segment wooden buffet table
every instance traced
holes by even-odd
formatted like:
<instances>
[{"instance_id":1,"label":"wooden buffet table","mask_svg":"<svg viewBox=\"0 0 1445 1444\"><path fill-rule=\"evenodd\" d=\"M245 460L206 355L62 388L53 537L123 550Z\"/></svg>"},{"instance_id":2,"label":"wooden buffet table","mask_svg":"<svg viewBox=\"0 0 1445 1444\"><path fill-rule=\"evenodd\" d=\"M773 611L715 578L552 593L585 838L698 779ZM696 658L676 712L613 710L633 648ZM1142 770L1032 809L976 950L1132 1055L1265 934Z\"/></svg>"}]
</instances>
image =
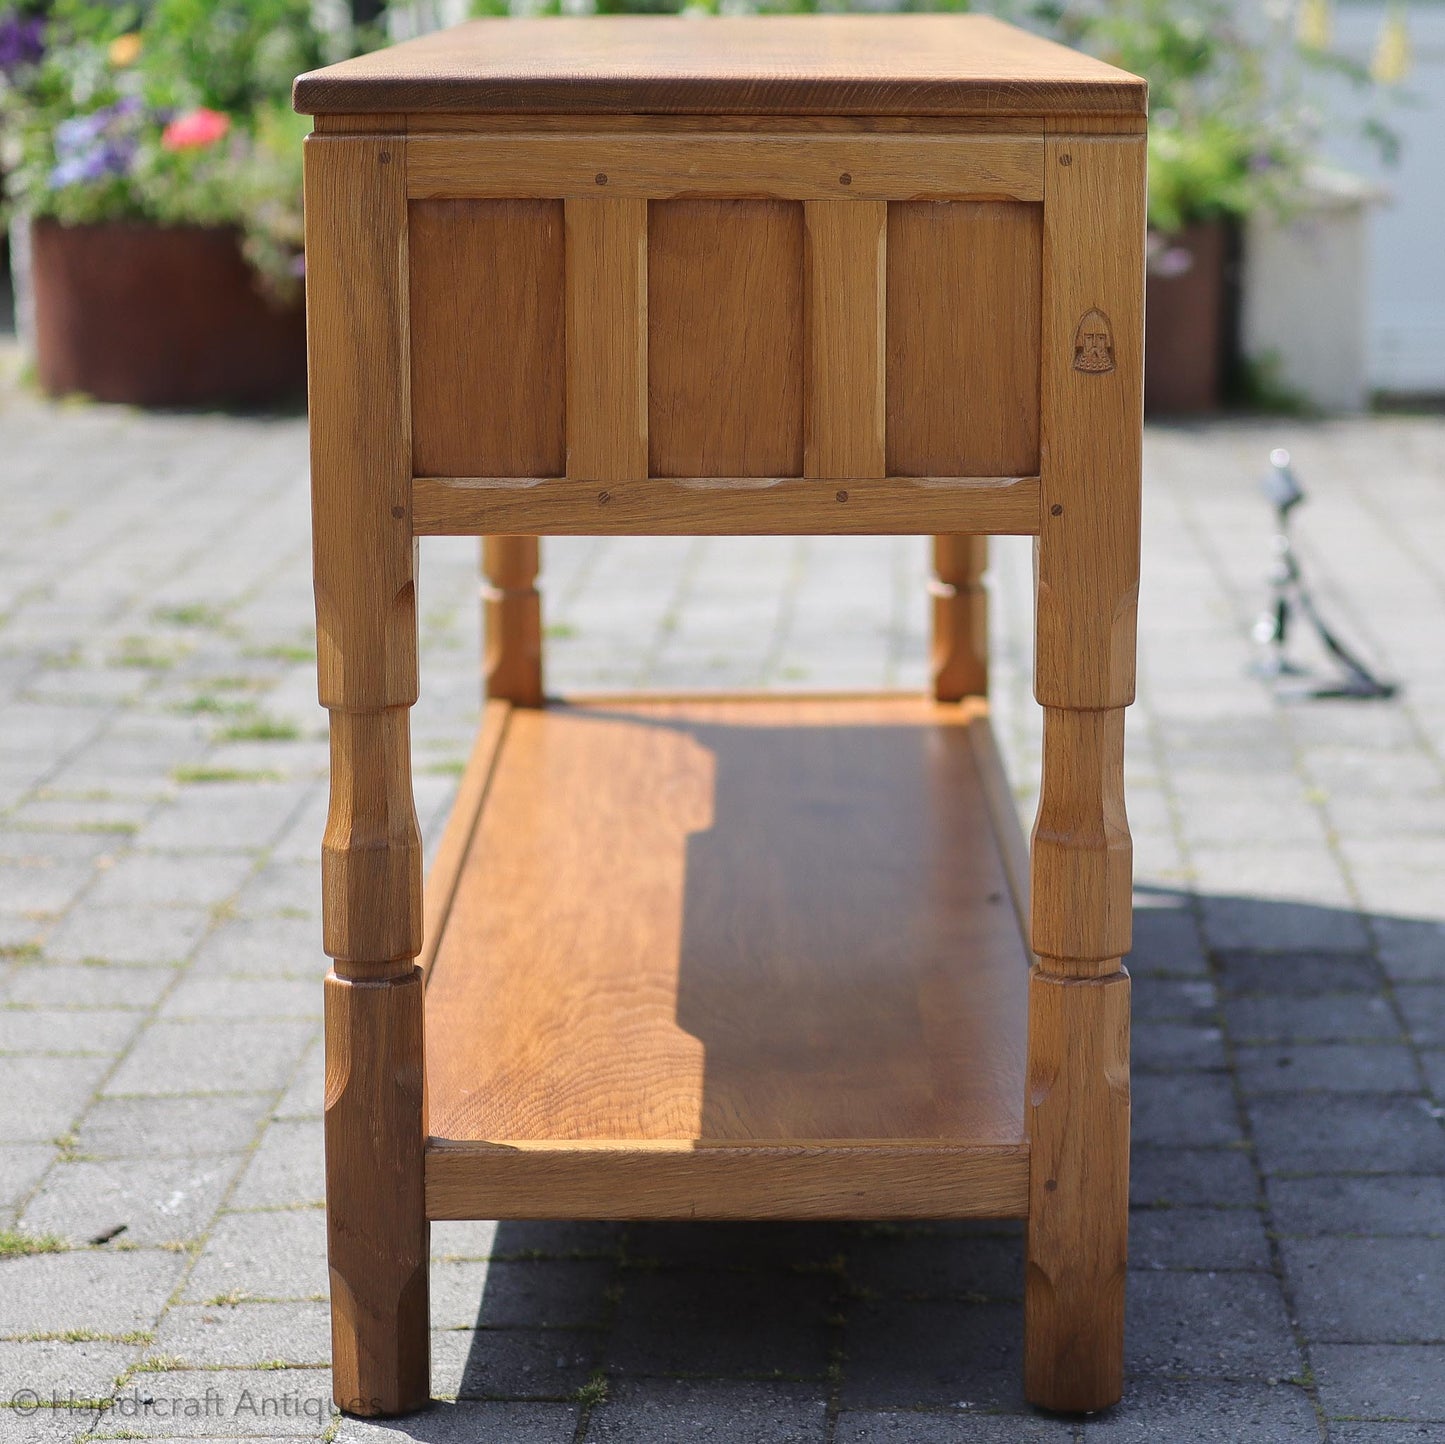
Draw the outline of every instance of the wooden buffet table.
<instances>
[{"instance_id":1,"label":"wooden buffet table","mask_svg":"<svg viewBox=\"0 0 1445 1444\"><path fill-rule=\"evenodd\" d=\"M1130 845L1122 793L1123 709L1132 699L1138 565L1145 90L1138 79L982 17L488 20L300 77L296 105L317 118L307 149L307 235L318 672L331 723L332 799L324 845L327 1171L336 1399L353 1413L403 1413L428 1398L428 1220L468 1218L1027 1218L1025 1391L1043 1407L1094 1410L1120 1396L1127 1204ZM933 697L543 699L537 537L570 534L922 533L935 535ZM418 690L414 537L465 533L485 536L487 700L477 743L425 894L410 777L408 710ZM1042 796L1029 859L988 727L983 569L987 534L1036 536L1038 700L1045 710Z\"/></svg>"}]
</instances>

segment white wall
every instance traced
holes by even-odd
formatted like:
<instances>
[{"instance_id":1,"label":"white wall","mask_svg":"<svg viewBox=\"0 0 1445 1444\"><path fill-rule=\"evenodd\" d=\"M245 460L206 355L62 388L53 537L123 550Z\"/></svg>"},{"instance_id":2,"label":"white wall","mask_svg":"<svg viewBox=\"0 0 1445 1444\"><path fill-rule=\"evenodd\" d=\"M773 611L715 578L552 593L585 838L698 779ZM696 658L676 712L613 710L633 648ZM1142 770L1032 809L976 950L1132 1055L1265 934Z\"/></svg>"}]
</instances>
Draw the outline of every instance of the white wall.
<instances>
[{"instance_id":1,"label":"white wall","mask_svg":"<svg viewBox=\"0 0 1445 1444\"><path fill-rule=\"evenodd\" d=\"M1409 103L1387 106L1384 116L1403 141L1399 165L1383 168L1366 145L1342 139L1331 144L1332 158L1342 166L1381 182L1392 198L1374 211L1370 224L1367 315L1367 368L1371 386L1380 391L1445 393L1445 154L1439 139L1445 132L1445 5L1438 0L1411 0L1406 18L1413 42L1414 66L1404 85ZM1335 7L1335 45L1362 62L1371 57L1384 15L1384 5L1376 0L1356 0ZM1332 102L1355 105L1347 87L1331 82Z\"/></svg>"}]
</instances>

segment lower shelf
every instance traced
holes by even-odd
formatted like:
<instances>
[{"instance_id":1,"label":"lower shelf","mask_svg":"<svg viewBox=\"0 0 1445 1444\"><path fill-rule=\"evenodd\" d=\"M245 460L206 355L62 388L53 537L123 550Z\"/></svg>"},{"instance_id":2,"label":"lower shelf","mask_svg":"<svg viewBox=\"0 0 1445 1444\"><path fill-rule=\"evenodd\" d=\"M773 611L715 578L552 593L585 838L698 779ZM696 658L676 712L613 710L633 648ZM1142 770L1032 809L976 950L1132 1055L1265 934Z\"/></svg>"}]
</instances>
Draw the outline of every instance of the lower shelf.
<instances>
[{"instance_id":1,"label":"lower shelf","mask_svg":"<svg viewBox=\"0 0 1445 1444\"><path fill-rule=\"evenodd\" d=\"M426 1191L430 1218L767 1218L1025 1216L1028 1151L1023 1120L1028 951L1022 934L1023 844L982 704L942 705L914 697L608 700L529 711L492 703L428 886L426 1052L429 1122Z\"/></svg>"}]
</instances>

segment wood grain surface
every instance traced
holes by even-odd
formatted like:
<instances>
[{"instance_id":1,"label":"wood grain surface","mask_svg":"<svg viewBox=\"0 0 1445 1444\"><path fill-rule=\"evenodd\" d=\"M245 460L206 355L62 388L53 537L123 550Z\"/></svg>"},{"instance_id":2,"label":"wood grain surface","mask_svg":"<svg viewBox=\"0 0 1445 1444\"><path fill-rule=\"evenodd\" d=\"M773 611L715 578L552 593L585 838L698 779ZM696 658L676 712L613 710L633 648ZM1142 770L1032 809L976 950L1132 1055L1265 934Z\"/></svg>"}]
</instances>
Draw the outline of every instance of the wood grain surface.
<instances>
[{"instance_id":1,"label":"wood grain surface","mask_svg":"<svg viewBox=\"0 0 1445 1444\"><path fill-rule=\"evenodd\" d=\"M650 473L660 477L779 477L803 474L804 238L803 204L763 200L693 200L649 202L647 299Z\"/></svg>"},{"instance_id":2,"label":"wood grain surface","mask_svg":"<svg viewBox=\"0 0 1445 1444\"><path fill-rule=\"evenodd\" d=\"M1016 1150L1022 1139L1024 989L1028 962L969 733L987 718L979 703L940 708L919 698L896 700L606 703L512 714L433 963L428 990L428 1085L433 1139L490 1145L770 1145L921 1143Z\"/></svg>"},{"instance_id":3,"label":"wood grain surface","mask_svg":"<svg viewBox=\"0 0 1445 1444\"><path fill-rule=\"evenodd\" d=\"M1108 65L986 17L970 15L832 15L752 17L606 17L483 20L300 76L293 92L301 112L670 112L767 114L1036 115L1057 112L1143 114L1145 83Z\"/></svg>"},{"instance_id":4,"label":"wood grain surface","mask_svg":"<svg viewBox=\"0 0 1445 1444\"><path fill-rule=\"evenodd\" d=\"M560 477L534 482L506 478L418 477L413 484L413 519L417 535L465 535L499 531L567 535L676 535L907 534L963 530L984 534L1032 535L1039 530L1039 489L1037 477L899 477L871 480L747 477L653 478L639 482L606 484Z\"/></svg>"},{"instance_id":5,"label":"wood grain surface","mask_svg":"<svg viewBox=\"0 0 1445 1444\"><path fill-rule=\"evenodd\" d=\"M544 134L472 136L421 134L408 137L408 181L413 198L494 197L584 198L601 195L653 199L712 196L726 198L906 200L928 197L988 197L1038 202L1043 196L1043 142L1041 136L1000 136L717 134L700 131L692 135Z\"/></svg>"},{"instance_id":6,"label":"wood grain surface","mask_svg":"<svg viewBox=\"0 0 1445 1444\"><path fill-rule=\"evenodd\" d=\"M805 204L808 351L806 380L805 475L814 478L882 478L885 474L885 385L884 340L886 203L813 199Z\"/></svg>"},{"instance_id":7,"label":"wood grain surface","mask_svg":"<svg viewBox=\"0 0 1445 1444\"><path fill-rule=\"evenodd\" d=\"M1098 980L1047 977L1036 970L1030 979L1028 1099L1031 1174L1025 1270L1025 1392L1031 1403L1052 1410L1083 1414L1117 1403L1123 1388L1124 1311L1127 1256L1130 1110L1129 1035L1130 978L1123 970Z\"/></svg>"},{"instance_id":8,"label":"wood grain surface","mask_svg":"<svg viewBox=\"0 0 1445 1444\"><path fill-rule=\"evenodd\" d=\"M420 474L485 471L520 476L559 474L565 467L564 209L561 200L511 199L410 204L411 393L413 400L413 466Z\"/></svg>"},{"instance_id":9,"label":"wood grain surface","mask_svg":"<svg viewBox=\"0 0 1445 1444\"><path fill-rule=\"evenodd\" d=\"M890 475L1015 475L1034 474L1038 467L1038 390L1042 215L1040 206L942 201L890 204L887 243L887 450Z\"/></svg>"}]
</instances>

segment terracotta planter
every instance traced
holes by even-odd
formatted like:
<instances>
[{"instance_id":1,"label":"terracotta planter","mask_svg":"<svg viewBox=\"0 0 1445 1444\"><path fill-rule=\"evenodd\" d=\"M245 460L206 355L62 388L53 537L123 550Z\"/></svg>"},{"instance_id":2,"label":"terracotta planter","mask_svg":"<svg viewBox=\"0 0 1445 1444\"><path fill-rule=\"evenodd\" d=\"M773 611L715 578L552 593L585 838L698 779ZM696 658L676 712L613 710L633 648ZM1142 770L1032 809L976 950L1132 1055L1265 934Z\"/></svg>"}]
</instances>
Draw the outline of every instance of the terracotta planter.
<instances>
[{"instance_id":1,"label":"terracotta planter","mask_svg":"<svg viewBox=\"0 0 1445 1444\"><path fill-rule=\"evenodd\" d=\"M233 230L122 223L68 227L46 219L33 225L31 265L38 378L52 396L80 392L102 401L149 406L265 406L302 398L305 392L304 306L277 307L261 293Z\"/></svg>"},{"instance_id":2,"label":"terracotta planter","mask_svg":"<svg viewBox=\"0 0 1445 1444\"><path fill-rule=\"evenodd\" d=\"M1174 235L1151 239L1150 262L1146 285L1145 338L1145 409L1151 415L1181 415L1207 413L1219 408L1226 379L1231 334L1230 233L1225 223L1216 221L1193 225Z\"/></svg>"}]
</instances>

